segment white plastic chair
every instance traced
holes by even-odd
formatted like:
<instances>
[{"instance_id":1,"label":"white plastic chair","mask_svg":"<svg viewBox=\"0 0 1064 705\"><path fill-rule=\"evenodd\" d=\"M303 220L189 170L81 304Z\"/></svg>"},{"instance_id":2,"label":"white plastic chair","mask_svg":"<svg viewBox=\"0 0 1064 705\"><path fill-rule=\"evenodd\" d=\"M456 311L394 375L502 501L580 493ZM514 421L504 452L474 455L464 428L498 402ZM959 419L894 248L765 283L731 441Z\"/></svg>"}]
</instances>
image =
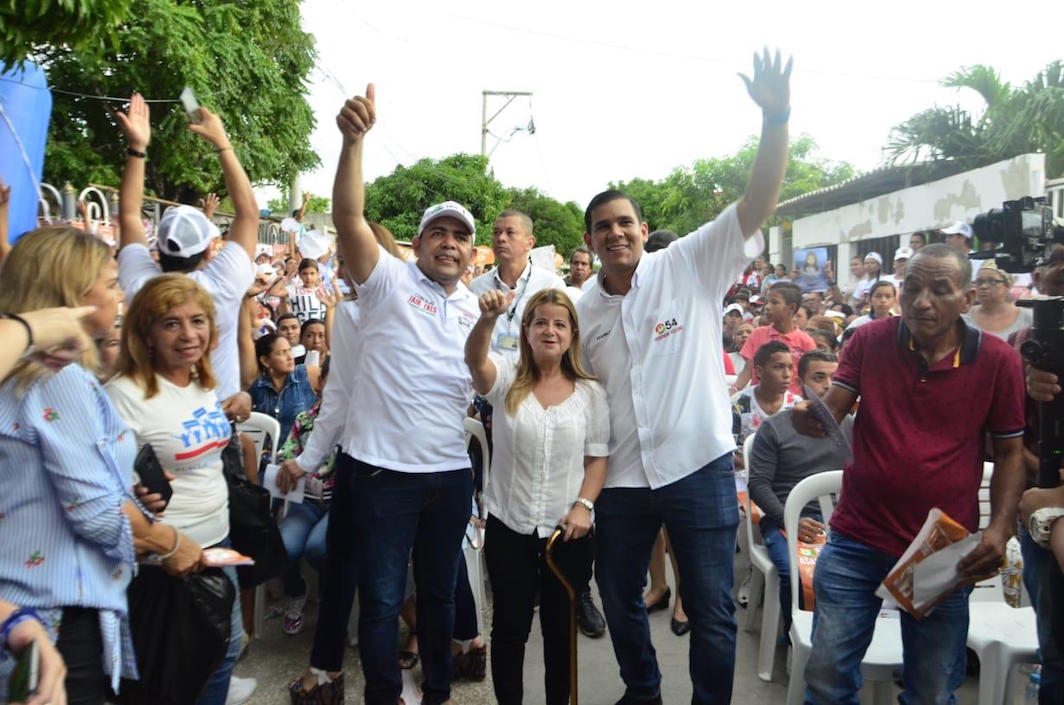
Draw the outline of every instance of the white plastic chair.
<instances>
[{"instance_id":1,"label":"white plastic chair","mask_svg":"<svg viewBox=\"0 0 1064 705\"><path fill-rule=\"evenodd\" d=\"M843 470L821 472L803 479L791 491L785 505L784 524L787 535L792 597L792 621L790 633L792 644L792 663L787 700L788 705L801 705L804 699L805 685L804 671L812 648L811 640L813 613L799 608L798 525L802 509L812 500L819 499L825 523L829 522L834 507L830 495L841 490ZM899 618L896 612L892 615L881 613L876 620L873 638L862 661L861 668L864 679L874 684L874 700L877 705L886 705L892 701L893 673L901 667L903 653Z\"/></svg>"},{"instance_id":2,"label":"white plastic chair","mask_svg":"<svg viewBox=\"0 0 1064 705\"><path fill-rule=\"evenodd\" d=\"M744 627L748 631L753 631L756 620L757 602L763 595L763 607L761 613L760 640L758 662L758 675L761 680L768 682L772 681L777 639L780 625L779 582L778 570L771 560L766 547L755 539L752 516L752 502L748 486L745 510L745 542L751 564L764 578L760 579L755 575L751 581L750 595ZM750 457L754 434L744 441L743 452L744 466L749 476L751 466Z\"/></svg>"},{"instance_id":3,"label":"white plastic chair","mask_svg":"<svg viewBox=\"0 0 1064 705\"><path fill-rule=\"evenodd\" d=\"M470 543L464 550L464 556L477 610L478 633L485 634L484 615L486 604L485 582L487 578L486 562L481 549L483 545L483 530L478 528L474 530L480 540ZM484 427L479 420L468 417L464 419L465 439L467 448L474 437L478 441L482 450L482 489L487 490L490 474L490 452ZM486 513L481 509L481 519L486 519Z\"/></svg>"},{"instance_id":4,"label":"white plastic chair","mask_svg":"<svg viewBox=\"0 0 1064 705\"><path fill-rule=\"evenodd\" d=\"M978 656L980 663L979 705L1004 705L1012 668L1017 663L1037 663L1037 629L1035 613L1031 607L1013 608L1004 601L1001 584L1001 577L999 573L992 578L979 583L974 587L969 600L969 627L967 644ZM979 528L988 526L990 513L989 488L994 466L989 462L984 464L983 480L979 492L980 515Z\"/></svg>"},{"instance_id":5,"label":"white plastic chair","mask_svg":"<svg viewBox=\"0 0 1064 705\"><path fill-rule=\"evenodd\" d=\"M268 463L275 463L279 444L280 425L277 419L260 412L251 412L247 420L237 425L237 432L251 436L255 444L256 458L261 458L268 437L270 441ZM253 621L255 638L261 638L264 626L265 616L265 584L259 584L254 591L254 606Z\"/></svg>"}]
</instances>

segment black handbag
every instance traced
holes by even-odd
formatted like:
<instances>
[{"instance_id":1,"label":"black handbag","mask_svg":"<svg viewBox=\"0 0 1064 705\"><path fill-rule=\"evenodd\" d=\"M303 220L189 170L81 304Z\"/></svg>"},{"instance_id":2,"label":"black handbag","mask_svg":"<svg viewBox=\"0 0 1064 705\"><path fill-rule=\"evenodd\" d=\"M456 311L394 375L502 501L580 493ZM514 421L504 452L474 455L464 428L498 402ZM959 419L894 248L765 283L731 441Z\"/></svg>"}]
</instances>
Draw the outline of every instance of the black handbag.
<instances>
[{"instance_id":1,"label":"black handbag","mask_svg":"<svg viewBox=\"0 0 1064 705\"><path fill-rule=\"evenodd\" d=\"M230 441L222 453L224 472L229 490L230 540L233 548L254 560L256 564L249 566L238 566L237 571L241 589L250 589L280 574L288 557L275 518L271 511L271 496L266 489L249 481L244 472L238 434L234 427Z\"/></svg>"},{"instance_id":2,"label":"black handbag","mask_svg":"<svg viewBox=\"0 0 1064 705\"><path fill-rule=\"evenodd\" d=\"M232 613L236 590L231 580L219 568L211 568L181 578L171 576L159 567L141 565L127 592L129 616L140 681L123 680L118 697L120 705L185 705L196 702L205 689L211 677L223 663L228 649Z\"/></svg>"}]
</instances>

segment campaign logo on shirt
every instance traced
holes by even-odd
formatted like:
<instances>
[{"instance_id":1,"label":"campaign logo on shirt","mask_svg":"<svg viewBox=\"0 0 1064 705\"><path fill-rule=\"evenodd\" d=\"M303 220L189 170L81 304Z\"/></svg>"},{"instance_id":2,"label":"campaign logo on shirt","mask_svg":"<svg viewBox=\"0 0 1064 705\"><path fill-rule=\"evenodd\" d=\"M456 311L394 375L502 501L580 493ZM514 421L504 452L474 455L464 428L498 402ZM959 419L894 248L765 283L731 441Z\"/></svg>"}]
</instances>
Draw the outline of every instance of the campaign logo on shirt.
<instances>
[{"instance_id":1,"label":"campaign logo on shirt","mask_svg":"<svg viewBox=\"0 0 1064 705\"><path fill-rule=\"evenodd\" d=\"M459 324L466 332L470 331L478 318L473 313L462 311L458 319Z\"/></svg>"},{"instance_id":2,"label":"campaign logo on shirt","mask_svg":"<svg viewBox=\"0 0 1064 705\"><path fill-rule=\"evenodd\" d=\"M675 318L671 318L658 323L654 328L655 338L655 343L680 332L684 329L682 325L678 323Z\"/></svg>"},{"instance_id":3,"label":"campaign logo on shirt","mask_svg":"<svg viewBox=\"0 0 1064 705\"><path fill-rule=\"evenodd\" d=\"M435 316L439 313L436 305L426 297L415 293L410 295L407 301L408 304L423 314L430 316Z\"/></svg>"},{"instance_id":4,"label":"campaign logo on shirt","mask_svg":"<svg viewBox=\"0 0 1064 705\"><path fill-rule=\"evenodd\" d=\"M228 443L230 435L230 427L227 419L218 407L214 410L209 412L201 406L193 412L193 418L181 423L185 431L175 437L180 439L186 451L175 453L174 459L178 461L189 460L200 456L215 448L225 447Z\"/></svg>"}]
</instances>

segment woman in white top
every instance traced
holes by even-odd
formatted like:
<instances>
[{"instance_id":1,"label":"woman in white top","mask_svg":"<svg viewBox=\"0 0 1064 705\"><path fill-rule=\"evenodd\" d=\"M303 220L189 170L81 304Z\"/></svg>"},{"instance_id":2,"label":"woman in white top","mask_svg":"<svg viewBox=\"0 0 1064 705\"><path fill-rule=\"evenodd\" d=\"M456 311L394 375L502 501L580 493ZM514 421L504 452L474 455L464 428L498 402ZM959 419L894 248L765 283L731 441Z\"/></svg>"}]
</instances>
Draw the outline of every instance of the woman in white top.
<instances>
[{"instance_id":1,"label":"woman in white top","mask_svg":"<svg viewBox=\"0 0 1064 705\"><path fill-rule=\"evenodd\" d=\"M569 609L566 591L545 565L545 543L557 524L565 526L565 544L557 547L555 559L572 583L586 582L591 559L591 543L587 535L591 529L593 505L605 481L609 435L609 413L604 389L583 369L579 355L579 330L576 312L568 296L560 290L546 288L529 300L521 321L518 362L488 352L496 319L508 309L514 295L491 290L480 298L481 317L467 339L465 357L472 374L474 389L494 405L492 465L484 500L489 514L485 543L486 559L495 602L491 639L491 663L495 695L500 705L513 705L523 701L522 675L524 652L532 620L534 594L539 587L547 705L563 705L569 702Z\"/></svg>"},{"instance_id":2,"label":"woman in white top","mask_svg":"<svg viewBox=\"0 0 1064 705\"><path fill-rule=\"evenodd\" d=\"M1017 307L1011 299L1010 291L1011 281L1009 274L997 268L994 260L988 260L975 274L973 282L977 292L977 303L965 317L968 322L983 331L1007 341L1011 334L1033 324L1032 309Z\"/></svg>"},{"instance_id":3,"label":"woman in white top","mask_svg":"<svg viewBox=\"0 0 1064 705\"><path fill-rule=\"evenodd\" d=\"M149 443L163 469L171 475L172 495L161 519L202 547L229 545L228 486L223 474L222 451L230 440L230 427L217 396L209 352L217 342L214 301L204 288L184 274L165 274L149 280L135 296L124 318L117 375L105 388L123 420L135 434L137 449ZM231 673L244 638L239 599L232 607L230 645L224 662L206 684L198 705L222 705L226 701ZM238 590L234 568L223 568Z\"/></svg>"}]
</instances>

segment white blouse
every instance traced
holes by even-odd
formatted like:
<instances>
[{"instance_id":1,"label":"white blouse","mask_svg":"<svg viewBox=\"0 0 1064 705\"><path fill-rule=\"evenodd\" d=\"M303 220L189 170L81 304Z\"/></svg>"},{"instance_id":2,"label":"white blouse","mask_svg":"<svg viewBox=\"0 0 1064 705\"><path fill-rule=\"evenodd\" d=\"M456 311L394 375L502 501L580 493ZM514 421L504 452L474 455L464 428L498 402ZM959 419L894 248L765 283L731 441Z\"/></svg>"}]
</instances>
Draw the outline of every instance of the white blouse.
<instances>
[{"instance_id":1,"label":"white blouse","mask_svg":"<svg viewBox=\"0 0 1064 705\"><path fill-rule=\"evenodd\" d=\"M521 403L513 416L506 413L505 398L516 376L516 363L492 352L489 357L496 367L496 379L486 398L493 405L492 430L494 451L492 457L490 476L484 499L486 510L515 532L546 538L567 514L578 496L584 477L584 456L607 457L610 433L608 408L604 388L596 381L578 380L573 394L559 404L544 408L531 392Z\"/></svg>"}]
</instances>

